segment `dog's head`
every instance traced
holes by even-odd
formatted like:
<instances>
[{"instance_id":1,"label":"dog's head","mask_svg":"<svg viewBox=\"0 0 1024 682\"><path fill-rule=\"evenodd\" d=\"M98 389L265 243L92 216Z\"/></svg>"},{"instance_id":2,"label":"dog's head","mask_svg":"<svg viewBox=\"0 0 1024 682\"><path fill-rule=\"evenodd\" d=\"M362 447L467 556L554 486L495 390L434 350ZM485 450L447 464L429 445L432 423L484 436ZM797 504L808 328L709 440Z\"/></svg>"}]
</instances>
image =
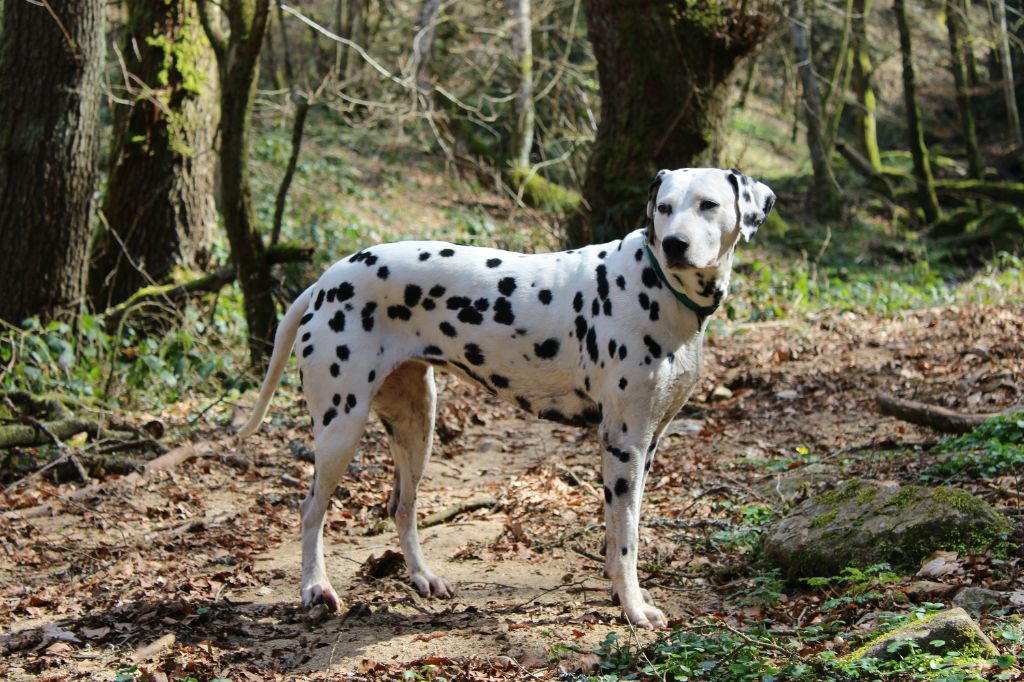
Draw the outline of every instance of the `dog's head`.
<instances>
[{"instance_id":1,"label":"dog's head","mask_svg":"<svg viewBox=\"0 0 1024 682\"><path fill-rule=\"evenodd\" d=\"M690 294L718 299L724 294L723 286L727 284L735 246L742 235L748 241L768 216L774 204L775 196L769 187L737 171L708 168L660 170L650 186L647 205L647 241L667 277Z\"/></svg>"}]
</instances>

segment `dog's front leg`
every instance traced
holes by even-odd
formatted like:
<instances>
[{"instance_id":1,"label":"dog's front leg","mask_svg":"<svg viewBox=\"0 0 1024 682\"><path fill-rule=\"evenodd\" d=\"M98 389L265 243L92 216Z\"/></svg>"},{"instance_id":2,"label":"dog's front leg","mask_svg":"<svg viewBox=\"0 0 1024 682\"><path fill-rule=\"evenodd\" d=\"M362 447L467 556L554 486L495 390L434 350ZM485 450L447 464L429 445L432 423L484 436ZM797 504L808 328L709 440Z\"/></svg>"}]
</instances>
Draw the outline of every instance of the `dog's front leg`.
<instances>
[{"instance_id":1,"label":"dog's front leg","mask_svg":"<svg viewBox=\"0 0 1024 682\"><path fill-rule=\"evenodd\" d=\"M627 620L638 627L660 628L666 625L666 618L660 610L645 601L645 596L639 585L637 573L637 563L639 547L639 520L647 455L647 443L619 436L614 438L606 435L603 462L606 534L606 572L613 584L613 593L617 595Z\"/></svg>"}]
</instances>

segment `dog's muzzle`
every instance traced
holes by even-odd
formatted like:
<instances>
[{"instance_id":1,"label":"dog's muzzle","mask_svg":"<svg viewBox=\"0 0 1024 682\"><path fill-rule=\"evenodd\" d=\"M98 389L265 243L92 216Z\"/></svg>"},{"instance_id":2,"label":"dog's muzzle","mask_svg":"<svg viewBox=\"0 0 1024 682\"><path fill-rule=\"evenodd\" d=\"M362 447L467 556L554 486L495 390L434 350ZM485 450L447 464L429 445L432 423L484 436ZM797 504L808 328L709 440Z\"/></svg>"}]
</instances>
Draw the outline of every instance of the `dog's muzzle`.
<instances>
[{"instance_id":1,"label":"dog's muzzle","mask_svg":"<svg viewBox=\"0 0 1024 682\"><path fill-rule=\"evenodd\" d=\"M662 249L665 256L665 261L669 268L676 269L689 267L693 267L686 255L689 247L689 243L683 239L677 236L667 236L662 241Z\"/></svg>"}]
</instances>

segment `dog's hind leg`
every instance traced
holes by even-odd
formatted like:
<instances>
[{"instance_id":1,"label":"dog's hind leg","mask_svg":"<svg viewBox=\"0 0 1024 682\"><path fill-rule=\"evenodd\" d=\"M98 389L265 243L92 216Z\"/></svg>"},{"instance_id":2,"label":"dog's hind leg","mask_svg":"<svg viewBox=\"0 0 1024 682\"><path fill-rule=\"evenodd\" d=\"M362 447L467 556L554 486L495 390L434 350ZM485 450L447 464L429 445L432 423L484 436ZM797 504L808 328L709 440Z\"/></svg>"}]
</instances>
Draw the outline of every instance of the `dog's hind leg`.
<instances>
[{"instance_id":1,"label":"dog's hind leg","mask_svg":"<svg viewBox=\"0 0 1024 682\"><path fill-rule=\"evenodd\" d=\"M325 516L332 496L341 477L345 472L355 453L364 429L369 409L367 402L346 408L342 407L343 413L333 410L334 415L329 424L315 433L315 469L314 480L309 494L301 504L302 570L301 594L303 605L308 607L321 602L334 612L340 607L339 597L331 586L325 570L323 544L323 528Z\"/></svg>"},{"instance_id":2,"label":"dog's hind leg","mask_svg":"<svg viewBox=\"0 0 1024 682\"><path fill-rule=\"evenodd\" d=\"M417 489L431 452L435 413L436 393L431 366L415 361L409 361L399 366L388 375L374 399L373 407L384 423L396 468L395 485L388 503L388 510L396 524L403 553L412 583L423 596L451 597L454 591L448 582L434 574L429 568L419 543L416 514Z\"/></svg>"}]
</instances>

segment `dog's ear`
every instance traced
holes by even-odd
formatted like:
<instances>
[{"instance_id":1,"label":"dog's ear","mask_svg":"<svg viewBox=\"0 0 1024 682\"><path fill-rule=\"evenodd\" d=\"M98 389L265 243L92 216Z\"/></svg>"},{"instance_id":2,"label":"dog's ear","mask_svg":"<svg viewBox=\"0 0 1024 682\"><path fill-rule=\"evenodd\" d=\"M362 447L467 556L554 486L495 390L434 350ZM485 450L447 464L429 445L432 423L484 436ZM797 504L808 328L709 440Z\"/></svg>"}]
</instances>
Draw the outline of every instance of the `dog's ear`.
<instances>
[{"instance_id":1,"label":"dog's ear","mask_svg":"<svg viewBox=\"0 0 1024 682\"><path fill-rule=\"evenodd\" d=\"M736 193L737 218L742 234L748 242L770 213L775 203L775 194L767 185L751 178L734 169L730 169L726 174L728 180Z\"/></svg>"},{"instance_id":2,"label":"dog's ear","mask_svg":"<svg viewBox=\"0 0 1024 682\"><path fill-rule=\"evenodd\" d=\"M656 205L657 196L664 177L669 171L666 169L660 169L649 186L647 203L645 213L645 225L647 229L647 241L653 243L655 236L653 232L653 222Z\"/></svg>"}]
</instances>

